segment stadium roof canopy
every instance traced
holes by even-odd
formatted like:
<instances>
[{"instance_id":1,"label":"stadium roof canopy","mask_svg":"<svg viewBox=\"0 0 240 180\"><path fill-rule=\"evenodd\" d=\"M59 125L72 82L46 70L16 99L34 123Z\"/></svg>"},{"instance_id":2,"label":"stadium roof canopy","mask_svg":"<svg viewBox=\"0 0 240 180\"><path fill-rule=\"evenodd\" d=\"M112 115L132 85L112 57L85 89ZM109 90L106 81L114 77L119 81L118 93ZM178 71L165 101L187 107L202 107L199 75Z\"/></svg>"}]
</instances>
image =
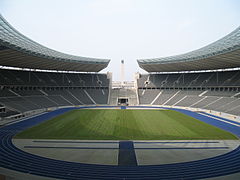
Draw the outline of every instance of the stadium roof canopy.
<instances>
[{"instance_id":1,"label":"stadium roof canopy","mask_svg":"<svg viewBox=\"0 0 240 180\"><path fill-rule=\"evenodd\" d=\"M103 69L107 66L110 60L106 59L99 59L75 56L63 53L50 49L39 44L28 38L20 33L15 29L0 15L0 65L5 66L23 68L37 69L48 70L71 71L92 72L98 72Z\"/></svg>"},{"instance_id":2,"label":"stadium roof canopy","mask_svg":"<svg viewBox=\"0 0 240 180\"><path fill-rule=\"evenodd\" d=\"M210 70L223 69L240 67L240 26L238 28L226 36L219 40L211 44L204 47L188 53L174 56L160 58L148 59L141 59L137 60L140 67L145 70L149 72L168 72L187 71Z\"/></svg>"}]
</instances>

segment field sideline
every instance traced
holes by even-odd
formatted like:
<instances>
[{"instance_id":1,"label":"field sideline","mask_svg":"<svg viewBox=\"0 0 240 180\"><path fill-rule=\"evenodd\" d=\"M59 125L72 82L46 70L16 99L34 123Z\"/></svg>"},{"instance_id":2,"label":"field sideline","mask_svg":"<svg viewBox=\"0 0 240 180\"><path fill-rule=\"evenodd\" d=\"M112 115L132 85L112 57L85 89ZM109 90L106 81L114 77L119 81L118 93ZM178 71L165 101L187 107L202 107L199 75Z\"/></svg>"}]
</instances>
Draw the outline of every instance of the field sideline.
<instances>
[{"instance_id":1,"label":"field sideline","mask_svg":"<svg viewBox=\"0 0 240 180\"><path fill-rule=\"evenodd\" d=\"M232 139L237 139L233 134L218 128L176 111L170 110L158 110L150 109L152 110L140 109L136 110L130 109L123 110L111 109L83 109L79 110L74 110L54 118L22 132L16 135L15 138L36 139L63 139L96 140L209 140Z\"/></svg>"}]
</instances>

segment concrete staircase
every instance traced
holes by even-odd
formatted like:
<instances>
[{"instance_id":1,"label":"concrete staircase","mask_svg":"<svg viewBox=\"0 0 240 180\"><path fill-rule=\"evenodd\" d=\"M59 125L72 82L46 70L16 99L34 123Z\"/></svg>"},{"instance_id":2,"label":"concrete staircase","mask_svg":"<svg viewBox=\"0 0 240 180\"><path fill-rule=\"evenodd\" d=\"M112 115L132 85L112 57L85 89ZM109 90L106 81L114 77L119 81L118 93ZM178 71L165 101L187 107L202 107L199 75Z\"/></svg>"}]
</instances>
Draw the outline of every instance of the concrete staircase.
<instances>
[{"instance_id":1,"label":"concrete staircase","mask_svg":"<svg viewBox=\"0 0 240 180\"><path fill-rule=\"evenodd\" d=\"M110 101L109 100L111 106L112 105L117 105L118 99L119 98L128 98L128 102L130 106L137 105L138 105L138 101L136 91L135 89L118 88L117 89L113 89L111 90Z\"/></svg>"},{"instance_id":2,"label":"concrete staircase","mask_svg":"<svg viewBox=\"0 0 240 180\"><path fill-rule=\"evenodd\" d=\"M109 104L115 106L117 105L118 96L119 92L119 89L112 89L110 93L110 99Z\"/></svg>"}]
</instances>

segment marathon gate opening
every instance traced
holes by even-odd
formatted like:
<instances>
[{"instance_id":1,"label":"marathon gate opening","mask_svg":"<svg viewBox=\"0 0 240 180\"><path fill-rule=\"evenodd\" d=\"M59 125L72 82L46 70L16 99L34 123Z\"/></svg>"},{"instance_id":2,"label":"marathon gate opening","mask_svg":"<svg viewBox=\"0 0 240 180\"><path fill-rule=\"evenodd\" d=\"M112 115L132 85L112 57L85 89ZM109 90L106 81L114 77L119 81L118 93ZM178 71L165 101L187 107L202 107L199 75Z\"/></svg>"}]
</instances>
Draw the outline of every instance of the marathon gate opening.
<instances>
[{"instance_id":1,"label":"marathon gate opening","mask_svg":"<svg viewBox=\"0 0 240 180\"><path fill-rule=\"evenodd\" d=\"M128 103L128 98L118 98L118 105L126 105L127 107Z\"/></svg>"}]
</instances>

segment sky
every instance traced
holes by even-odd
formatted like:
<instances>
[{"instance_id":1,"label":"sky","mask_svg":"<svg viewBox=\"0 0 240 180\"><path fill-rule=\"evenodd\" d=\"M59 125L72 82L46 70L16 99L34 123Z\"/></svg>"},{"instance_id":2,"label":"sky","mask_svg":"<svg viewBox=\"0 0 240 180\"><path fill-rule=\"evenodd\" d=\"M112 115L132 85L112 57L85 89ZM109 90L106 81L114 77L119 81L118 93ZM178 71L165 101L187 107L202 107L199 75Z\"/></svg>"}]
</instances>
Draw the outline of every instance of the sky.
<instances>
[{"instance_id":1,"label":"sky","mask_svg":"<svg viewBox=\"0 0 240 180\"><path fill-rule=\"evenodd\" d=\"M20 32L35 41L49 48L66 53L81 56L97 58L111 59L109 66L100 72L113 72L113 80L120 81L120 63L122 59L125 61L125 81L132 81L136 72L147 73L137 65L137 59L156 58L181 54L200 48L221 38L237 28L240 24L240 0L0 0L0 12L6 20Z\"/></svg>"}]
</instances>

